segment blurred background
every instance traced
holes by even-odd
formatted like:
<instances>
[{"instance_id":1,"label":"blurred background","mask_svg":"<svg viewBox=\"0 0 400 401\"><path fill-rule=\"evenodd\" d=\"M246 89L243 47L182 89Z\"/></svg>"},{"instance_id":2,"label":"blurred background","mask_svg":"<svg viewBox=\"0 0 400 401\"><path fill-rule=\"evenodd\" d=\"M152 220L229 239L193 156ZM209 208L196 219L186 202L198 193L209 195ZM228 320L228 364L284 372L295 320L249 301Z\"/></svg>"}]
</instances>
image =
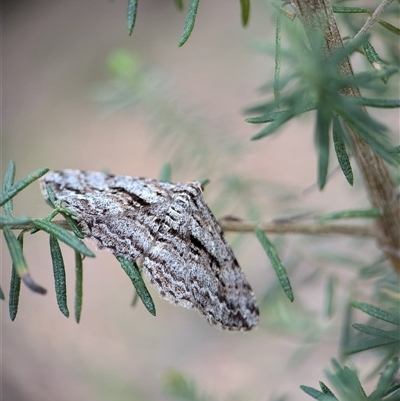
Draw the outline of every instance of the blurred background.
<instances>
[{"instance_id":1,"label":"blurred background","mask_svg":"<svg viewBox=\"0 0 400 401\"><path fill-rule=\"evenodd\" d=\"M261 99L257 89L273 77L273 58L256 50L257 38L274 42L274 22L266 2L253 0L249 28L241 28L239 2L201 0L194 32L182 48L177 47L187 11L180 13L171 1L148 0L140 2L133 36L129 38L125 24L126 2L101 0L57 2L45 0L27 1L3 1L2 10L2 113L1 164L3 176L10 158L16 161L18 180L37 168L103 170L119 174L157 178L165 163L171 163L173 181L211 180L204 195L217 217L227 214L266 221L301 211L327 211L368 205L362 191L352 191L341 176L335 177L321 195L315 190L303 197L302 190L315 182L316 163L312 139L313 129L311 120L292 122L279 134L257 143L248 140L260 129L244 122L241 109ZM301 267L292 271L296 302L292 305L277 291L273 270L253 235L227 235L261 305L260 328L248 333L225 333L210 326L197 313L167 304L153 292L158 317L151 316L140 302L131 308L133 290L130 281L109 252L97 252L96 259L84 261L84 287L83 310L80 325L60 314L56 303L47 235L25 236L25 253L31 273L36 281L48 289L47 296L36 295L23 286L17 318L13 323L9 320L7 301L1 302L1 389L4 401L97 400L174 400L168 390L181 375L196 383L200 393L216 400L267 400L284 393L299 401L310 399L298 389L300 384L316 385L331 358L336 356L339 338L333 320L323 316L323 261L309 258L310 248L319 254L333 255L341 248L355 253L355 242L344 239L275 238L285 265ZM15 198L15 213L44 218L49 212L37 184L33 184ZM75 276L72 250L63 247L66 264L70 312L73 308ZM2 241L1 284L7 297L11 263ZM340 278L345 282L351 274L343 269ZM358 257L365 244L358 242ZM311 354L309 346L318 343ZM365 256L373 247L369 242Z\"/></svg>"}]
</instances>

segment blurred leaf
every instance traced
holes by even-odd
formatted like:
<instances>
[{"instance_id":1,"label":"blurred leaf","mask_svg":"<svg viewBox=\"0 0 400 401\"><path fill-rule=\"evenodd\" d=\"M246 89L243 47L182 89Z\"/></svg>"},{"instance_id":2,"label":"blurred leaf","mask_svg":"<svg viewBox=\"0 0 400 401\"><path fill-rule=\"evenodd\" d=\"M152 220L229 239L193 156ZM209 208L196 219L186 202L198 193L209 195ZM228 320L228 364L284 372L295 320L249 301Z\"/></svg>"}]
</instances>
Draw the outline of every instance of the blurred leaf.
<instances>
[{"instance_id":1,"label":"blurred leaf","mask_svg":"<svg viewBox=\"0 0 400 401\"><path fill-rule=\"evenodd\" d=\"M328 317L329 318L331 318L333 314L333 301L334 297L335 287L337 281L336 277L331 275L332 276L329 276L327 281L325 294L324 311L324 315Z\"/></svg>"},{"instance_id":2,"label":"blurred leaf","mask_svg":"<svg viewBox=\"0 0 400 401\"><path fill-rule=\"evenodd\" d=\"M332 391L321 381L319 382L320 386L320 387L324 394L325 394L332 397L333 399L337 400L337 399L334 395Z\"/></svg>"},{"instance_id":3,"label":"blurred leaf","mask_svg":"<svg viewBox=\"0 0 400 401\"><path fill-rule=\"evenodd\" d=\"M5 192L0 195L0 206L2 206L11 199L18 193L33 182L48 172L49 170L48 168L44 168L35 171L16 183L10 188Z\"/></svg>"},{"instance_id":4,"label":"blurred leaf","mask_svg":"<svg viewBox=\"0 0 400 401\"><path fill-rule=\"evenodd\" d=\"M184 9L184 5L183 0L174 0L175 5L179 11L182 11Z\"/></svg>"},{"instance_id":5,"label":"blurred leaf","mask_svg":"<svg viewBox=\"0 0 400 401\"><path fill-rule=\"evenodd\" d=\"M353 345L351 344L343 350L345 355L349 355L379 347L392 345L398 343L398 340L396 340L385 338L379 337L381 338L368 338L363 340L357 341L357 343Z\"/></svg>"},{"instance_id":6,"label":"blurred leaf","mask_svg":"<svg viewBox=\"0 0 400 401\"><path fill-rule=\"evenodd\" d=\"M332 113L326 107L322 107L317 109L317 118L315 134L315 140L317 148L318 154L318 178L317 180L319 189L322 190L325 186L327 177L329 161L329 157L330 139L329 137L330 127L332 120Z\"/></svg>"},{"instance_id":7,"label":"blurred leaf","mask_svg":"<svg viewBox=\"0 0 400 401\"><path fill-rule=\"evenodd\" d=\"M82 257L79 252L75 251L75 271L76 275L75 290L75 319L78 324L80 321L82 308L83 292L83 268Z\"/></svg>"},{"instance_id":8,"label":"blurred leaf","mask_svg":"<svg viewBox=\"0 0 400 401\"><path fill-rule=\"evenodd\" d=\"M0 215L0 227L13 226L17 226L26 225L30 224L32 220L29 218L17 218L12 216L8 216ZM9 204L9 203L10 202L6 203Z\"/></svg>"},{"instance_id":9,"label":"blurred leaf","mask_svg":"<svg viewBox=\"0 0 400 401\"><path fill-rule=\"evenodd\" d=\"M117 49L110 54L107 58L107 67L111 74L115 77L123 81L124 86L127 86L135 76L135 75L139 73L141 64L140 62L140 58L135 55L132 51L128 51L123 49Z\"/></svg>"},{"instance_id":10,"label":"blurred leaf","mask_svg":"<svg viewBox=\"0 0 400 401\"><path fill-rule=\"evenodd\" d=\"M189 380L189 379L179 372L174 370L169 370L165 376L165 389L168 394L178 400L183 401L212 401L212 398L207 396L200 396L193 380Z\"/></svg>"},{"instance_id":11,"label":"blurred leaf","mask_svg":"<svg viewBox=\"0 0 400 401\"><path fill-rule=\"evenodd\" d=\"M190 36L192 31L194 27L196 17L199 3L199 0L191 0L189 5L188 14L185 23L183 31L178 45L179 47L183 46Z\"/></svg>"},{"instance_id":12,"label":"blurred leaf","mask_svg":"<svg viewBox=\"0 0 400 401\"><path fill-rule=\"evenodd\" d=\"M378 20L378 23L383 27L389 31L397 35L400 35L400 29L387 22L383 20Z\"/></svg>"},{"instance_id":13,"label":"blurred leaf","mask_svg":"<svg viewBox=\"0 0 400 401\"><path fill-rule=\"evenodd\" d=\"M67 317L69 317L69 312L67 304L67 299L66 282L64 261L60 247L56 237L50 234L50 248L51 256L53 267L54 278L55 284L55 289L57 301L60 311Z\"/></svg>"},{"instance_id":14,"label":"blurred leaf","mask_svg":"<svg viewBox=\"0 0 400 401\"><path fill-rule=\"evenodd\" d=\"M138 0L128 0L127 14L127 18L126 23L128 31L129 36L132 34L134 27L136 19L137 10Z\"/></svg>"},{"instance_id":15,"label":"blurred leaf","mask_svg":"<svg viewBox=\"0 0 400 401\"><path fill-rule=\"evenodd\" d=\"M330 395L326 394L325 394L322 392L313 388L307 386L301 385L300 388L302 390L313 398L319 401L329 401L336 400L336 398Z\"/></svg>"},{"instance_id":16,"label":"blurred leaf","mask_svg":"<svg viewBox=\"0 0 400 401\"><path fill-rule=\"evenodd\" d=\"M255 233L259 241L266 253L275 271L279 281L286 295L291 302L293 302L294 298L292 290L288 276L286 270L281 261L274 246L260 229L256 227Z\"/></svg>"},{"instance_id":17,"label":"blurred leaf","mask_svg":"<svg viewBox=\"0 0 400 401\"><path fill-rule=\"evenodd\" d=\"M374 99L362 97L357 97L356 100L357 104L362 105L367 107L384 108L399 108L400 106L400 99Z\"/></svg>"},{"instance_id":18,"label":"blurred leaf","mask_svg":"<svg viewBox=\"0 0 400 401\"><path fill-rule=\"evenodd\" d=\"M137 266L134 262L121 256L117 256L117 260L120 262L121 266L131 280L136 290L138 295L142 301L148 311L154 316L156 315L156 312L154 303Z\"/></svg>"},{"instance_id":19,"label":"blurred leaf","mask_svg":"<svg viewBox=\"0 0 400 401\"><path fill-rule=\"evenodd\" d=\"M165 163L167 164L164 164L160 172L159 176L159 180L165 182L171 182L172 178L172 168L170 163Z\"/></svg>"},{"instance_id":20,"label":"blurred leaf","mask_svg":"<svg viewBox=\"0 0 400 401\"><path fill-rule=\"evenodd\" d=\"M3 291L1 287L0 288L0 298L1 300L5 300L4 292Z\"/></svg>"},{"instance_id":21,"label":"blurred leaf","mask_svg":"<svg viewBox=\"0 0 400 401\"><path fill-rule=\"evenodd\" d=\"M345 350L348 348L350 340L351 334L351 326L353 310L352 306L350 302L346 302L346 306L344 311L343 320L341 324L341 331L339 347L339 354L341 359L343 358L345 354Z\"/></svg>"},{"instance_id":22,"label":"blurred leaf","mask_svg":"<svg viewBox=\"0 0 400 401\"><path fill-rule=\"evenodd\" d=\"M242 25L244 27L248 25L250 13L250 0L240 0L241 11L241 15Z\"/></svg>"},{"instance_id":23,"label":"blurred leaf","mask_svg":"<svg viewBox=\"0 0 400 401\"><path fill-rule=\"evenodd\" d=\"M45 289L34 282L32 278L30 277L25 259L22 250L21 243L15 236L12 231L8 227L4 227L3 232L6 241L11 257L13 263L13 267L21 278L25 285L33 291L42 294L46 294L46 289Z\"/></svg>"},{"instance_id":24,"label":"blurred leaf","mask_svg":"<svg viewBox=\"0 0 400 401\"><path fill-rule=\"evenodd\" d=\"M373 68L379 72L383 71L383 73L386 69L386 66L377 53L372 45L369 41L367 41L363 44L363 48L367 59ZM386 84L388 80L386 74L381 77L382 81Z\"/></svg>"},{"instance_id":25,"label":"blurred leaf","mask_svg":"<svg viewBox=\"0 0 400 401\"><path fill-rule=\"evenodd\" d=\"M367 314L380 320L382 320L395 325L399 325L400 324L398 316L397 317L394 315L386 311L372 305L366 303L354 301L351 301L351 305L355 308L359 309Z\"/></svg>"},{"instance_id":26,"label":"blurred leaf","mask_svg":"<svg viewBox=\"0 0 400 401\"><path fill-rule=\"evenodd\" d=\"M346 150L345 143L343 139L345 135L339 120L337 116L333 116L333 127L332 129L334 146L338 162L343 173L346 179L350 185L353 185L354 179L352 170L349 158Z\"/></svg>"},{"instance_id":27,"label":"blurred leaf","mask_svg":"<svg viewBox=\"0 0 400 401\"><path fill-rule=\"evenodd\" d=\"M348 210L335 212L320 216L318 219L319 221L323 222L340 219L361 218L377 218L381 216L380 210L376 209L364 209L362 210Z\"/></svg>"},{"instance_id":28,"label":"blurred leaf","mask_svg":"<svg viewBox=\"0 0 400 401\"><path fill-rule=\"evenodd\" d=\"M12 186L14 182L15 172L15 164L13 160L10 160L4 179L2 187L2 192L4 193L8 191ZM4 204L4 210L6 215L11 216L13 215L13 202L11 198L9 201Z\"/></svg>"},{"instance_id":29,"label":"blurred leaf","mask_svg":"<svg viewBox=\"0 0 400 401\"><path fill-rule=\"evenodd\" d=\"M13 264L11 271L11 278L9 294L9 314L12 321L14 321L16 317L18 311L20 292L21 283L21 279ZM17 239L20 244L22 250L23 249L24 231L23 231L18 235Z\"/></svg>"},{"instance_id":30,"label":"blurred leaf","mask_svg":"<svg viewBox=\"0 0 400 401\"><path fill-rule=\"evenodd\" d=\"M75 250L86 256L95 257L94 253L84 245L84 243L77 238L72 234L66 230L59 226L53 223L49 222L45 220L34 219L32 222L34 226L38 229L46 232L51 235L53 235L60 240Z\"/></svg>"}]
</instances>

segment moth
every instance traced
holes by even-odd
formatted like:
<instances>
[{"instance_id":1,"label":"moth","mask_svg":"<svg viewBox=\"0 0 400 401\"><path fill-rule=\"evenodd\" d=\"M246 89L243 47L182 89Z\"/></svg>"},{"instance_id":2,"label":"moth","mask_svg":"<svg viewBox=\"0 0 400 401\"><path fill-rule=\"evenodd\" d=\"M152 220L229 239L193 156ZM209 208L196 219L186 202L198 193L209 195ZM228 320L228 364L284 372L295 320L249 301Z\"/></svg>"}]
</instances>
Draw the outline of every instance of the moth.
<instances>
[{"instance_id":1,"label":"moth","mask_svg":"<svg viewBox=\"0 0 400 401\"><path fill-rule=\"evenodd\" d=\"M140 259L142 272L163 299L186 308L193 308L200 312L210 324L226 330L249 330L258 325L259 313L255 296L230 247L225 239L221 228L211 211L203 199L202 188L200 182L182 183L161 182L153 179L109 174L98 172L74 170L51 171L42 178L40 184L43 195L47 198L46 185L50 186L56 197L62 204L75 212L82 232L101 249L107 249L117 256L121 256L134 261Z\"/></svg>"}]
</instances>

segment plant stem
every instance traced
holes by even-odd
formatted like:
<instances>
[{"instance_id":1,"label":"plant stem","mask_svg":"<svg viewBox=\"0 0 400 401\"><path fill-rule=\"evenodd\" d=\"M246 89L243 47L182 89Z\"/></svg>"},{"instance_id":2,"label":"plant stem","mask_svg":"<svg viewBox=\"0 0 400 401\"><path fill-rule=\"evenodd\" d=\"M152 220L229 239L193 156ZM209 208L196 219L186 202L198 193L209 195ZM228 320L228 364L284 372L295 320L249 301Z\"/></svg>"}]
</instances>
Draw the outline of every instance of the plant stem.
<instances>
[{"instance_id":1,"label":"plant stem","mask_svg":"<svg viewBox=\"0 0 400 401\"><path fill-rule=\"evenodd\" d=\"M355 36L353 39L354 40L366 33L369 28L377 21L379 17L393 1L394 0L383 0L381 4L377 7L373 14L368 18L364 25Z\"/></svg>"},{"instance_id":2,"label":"plant stem","mask_svg":"<svg viewBox=\"0 0 400 401\"><path fill-rule=\"evenodd\" d=\"M327 223L321 223L317 222L313 223L273 222L269 223L263 223L238 220L233 220L230 218L222 218L218 220L224 232L253 232L256 227L267 233L278 234L296 234L313 235L328 234L344 235L364 237L376 237L376 228L373 224L364 226L356 225L335 224ZM10 229L21 230L30 230L35 227L32 225L20 225L18 226L9 226ZM51 222L68 230L71 230L68 224L65 220L56 220Z\"/></svg>"},{"instance_id":3,"label":"plant stem","mask_svg":"<svg viewBox=\"0 0 400 401\"><path fill-rule=\"evenodd\" d=\"M362 175L371 204L383 213L377 221L379 226L376 232L376 241L390 260L395 271L400 275L400 258L398 257L400 245L400 206L393 181L392 181L386 166L382 160L366 143L362 141L356 133L347 127L351 139L353 143L353 153ZM320 50L327 57L344 46L334 16L331 5L329 0L289 0L303 26L311 44L315 43L314 35L324 35L324 44ZM339 68L339 73L345 76L352 76L353 73L349 58L345 58ZM359 88L351 86L343 90L343 94L349 96L360 96Z\"/></svg>"}]
</instances>

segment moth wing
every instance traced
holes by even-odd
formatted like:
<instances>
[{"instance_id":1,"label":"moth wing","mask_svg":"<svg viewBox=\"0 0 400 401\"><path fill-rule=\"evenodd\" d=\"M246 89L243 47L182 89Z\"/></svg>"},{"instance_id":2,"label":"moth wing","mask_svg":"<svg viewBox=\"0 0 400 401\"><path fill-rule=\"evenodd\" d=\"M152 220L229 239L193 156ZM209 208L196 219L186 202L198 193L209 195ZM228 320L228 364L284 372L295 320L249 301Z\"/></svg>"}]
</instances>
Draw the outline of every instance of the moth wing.
<instances>
[{"instance_id":1,"label":"moth wing","mask_svg":"<svg viewBox=\"0 0 400 401\"><path fill-rule=\"evenodd\" d=\"M249 330L257 325L259 314L255 297L229 245L224 238L221 228L208 207L203 200L200 188L197 183L184 186L182 198L186 190L188 194L184 203L178 194L168 210L155 242L145 256L142 265L143 271L162 297L172 303L188 308L195 308L212 324L224 329L233 330Z\"/></svg>"}]
</instances>

